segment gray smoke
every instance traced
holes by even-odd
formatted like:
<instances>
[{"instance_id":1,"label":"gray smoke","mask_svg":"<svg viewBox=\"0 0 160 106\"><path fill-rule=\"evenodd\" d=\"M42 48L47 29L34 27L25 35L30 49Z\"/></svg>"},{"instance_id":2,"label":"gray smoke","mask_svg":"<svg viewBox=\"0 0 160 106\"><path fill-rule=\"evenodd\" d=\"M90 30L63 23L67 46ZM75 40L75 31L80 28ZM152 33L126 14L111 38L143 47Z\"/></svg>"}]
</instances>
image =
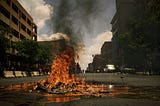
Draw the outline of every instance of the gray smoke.
<instances>
[{"instance_id":1,"label":"gray smoke","mask_svg":"<svg viewBox=\"0 0 160 106\"><path fill-rule=\"evenodd\" d=\"M57 33L58 32L63 33L68 35L71 40L75 45L80 44L84 44L88 38L97 36L100 32L104 32L105 29L109 29L110 27L111 26L107 26L107 20L110 20L112 16L112 15L108 15L107 17L107 9L112 8L111 6L113 6L113 0L45 0L46 2L54 7L54 11L52 15L53 33ZM102 26L99 24L103 23L103 25ZM113 14L113 10L112 13Z\"/></svg>"},{"instance_id":2,"label":"gray smoke","mask_svg":"<svg viewBox=\"0 0 160 106\"><path fill-rule=\"evenodd\" d=\"M29 13L30 13L38 27L38 41L53 40L51 39L66 38L70 40L76 49L81 50L78 53L80 58L78 60L80 64L82 69L86 69L88 63L92 62L92 55L100 53L100 48L101 50L102 44L106 41L110 41L112 36L112 33L110 32L111 28L110 22L115 12L115 0L18 0Z\"/></svg>"},{"instance_id":3,"label":"gray smoke","mask_svg":"<svg viewBox=\"0 0 160 106\"><path fill-rule=\"evenodd\" d=\"M53 33L62 33L66 34L69 38L71 42L71 43L78 52L80 58L78 60L82 68L82 69L86 69L88 63L92 61L92 55L95 54L100 53L100 49L104 41L108 41L111 37L112 35L110 31L111 27L110 23L113 16L115 12L115 0L45 0L45 2L53 7L53 13L51 18L52 19L47 21L52 25L47 25L53 27Z\"/></svg>"}]
</instances>

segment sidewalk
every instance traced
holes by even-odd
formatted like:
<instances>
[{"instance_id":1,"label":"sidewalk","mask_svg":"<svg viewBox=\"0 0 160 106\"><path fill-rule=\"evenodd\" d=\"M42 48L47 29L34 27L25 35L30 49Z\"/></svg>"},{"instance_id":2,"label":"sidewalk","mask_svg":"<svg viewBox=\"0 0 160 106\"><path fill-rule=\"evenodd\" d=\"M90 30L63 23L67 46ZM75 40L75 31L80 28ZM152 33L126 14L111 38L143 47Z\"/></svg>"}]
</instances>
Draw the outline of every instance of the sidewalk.
<instances>
[{"instance_id":1,"label":"sidewalk","mask_svg":"<svg viewBox=\"0 0 160 106\"><path fill-rule=\"evenodd\" d=\"M0 86L8 85L15 84L20 84L30 82L36 82L40 80L46 79L47 78L46 74L45 76L40 76L26 77L12 78L8 78L0 79Z\"/></svg>"}]
</instances>

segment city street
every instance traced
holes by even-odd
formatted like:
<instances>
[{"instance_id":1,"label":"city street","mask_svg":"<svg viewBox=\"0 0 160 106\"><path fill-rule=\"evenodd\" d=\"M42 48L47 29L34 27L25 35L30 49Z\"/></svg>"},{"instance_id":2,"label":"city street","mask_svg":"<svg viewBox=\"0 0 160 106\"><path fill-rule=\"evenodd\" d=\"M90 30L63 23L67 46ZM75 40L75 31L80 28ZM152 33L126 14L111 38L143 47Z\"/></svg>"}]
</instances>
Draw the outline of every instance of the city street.
<instances>
[{"instance_id":1,"label":"city street","mask_svg":"<svg viewBox=\"0 0 160 106\"><path fill-rule=\"evenodd\" d=\"M127 74L111 73L88 73L84 74L78 74L77 77L84 78L85 78L85 80L89 82L92 81L103 82L107 84L121 85L136 86L160 86L160 76L156 75L146 76L148 75L141 75ZM46 76L36 76L34 77L27 77L13 78L1 79L0 81L0 85L6 85L15 84L19 84L27 82L36 82L40 80L46 79L48 77Z\"/></svg>"},{"instance_id":2,"label":"city street","mask_svg":"<svg viewBox=\"0 0 160 106\"><path fill-rule=\"evenodd\" d=\"M160 23L160 0L0 0L0 83L0 105L3 106L160 106Z\"/></svg>"},{"instance_id":3,"label":"city street","mask_svg":"<svg viewBox=\"0 0 160 106\"><path fill-rule=\"evenodd\" d=\"M45 94L43 95L39 95L30 93L10 91L8 92L1 92L0 95L0 104L10 106L54 106L52 105L61 106L82 106L80 105L87 106L91 105L98 106L118 106L116 105L123 106L149 106L153 105L156 106L160 105L160 76L154 76L134 75L124 75L112 73L86 73L85 75L83 74L77 75L78 77L85 78L88 83L92 82L101 83L109 85L111 84L116 87L117 86L121 87L122 86L127 86L130 88L126 91L129 93L125 94L121 94L113 96L109 95L104 97L84 96L77 97L73 97L57 96L57 97L50 95ZM20 83L29 82L36 82L39 80L45 79L48 76L39 76L37 77L27 77L21 78L1 79L0 81L0 85L16 84ZM111 94L116 92L120 92L118 90L116 91L111 93Z\"/></svg>"},{"instance_id":4,"label":"city street","mask_svg":"<svg viewBox=\"0 0 160 106\"><path fill-rule=\"evenodd\" d=\"M146 75L142 75L128 74L112 73L88 73L84 74L80 74L79 76L85 78L87 82L88 81L93 81L104 82L108 84L116 84L121 85L136 86L160 86L160 76L156 75L155 76L153 75L150 76Z\"/></svg>"}]
</instances>

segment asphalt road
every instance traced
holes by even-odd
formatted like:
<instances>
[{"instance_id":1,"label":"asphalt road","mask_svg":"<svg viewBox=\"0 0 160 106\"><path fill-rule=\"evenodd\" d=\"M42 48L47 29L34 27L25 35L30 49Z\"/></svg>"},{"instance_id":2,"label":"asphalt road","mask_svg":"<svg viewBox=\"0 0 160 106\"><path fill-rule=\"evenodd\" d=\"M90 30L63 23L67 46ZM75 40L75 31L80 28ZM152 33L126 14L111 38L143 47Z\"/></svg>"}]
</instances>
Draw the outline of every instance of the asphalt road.
<instances>
[{"instance_id":1,"label":"asphalt road","mask_svg":"<svg viewBox=\"0 0 160 106\"><path fill-rule=\"evenodd\" d=\"M86 81L93 81L104 82L108 84L114 84L114 85L116 84L121 85L136 86L160 86L160 75L149 75L151 76L146 75L142 75L128 74L111 73L110 73L88 73L84 74L81 74L77 76L84 78L85 78Z\"/></svg>"},{"instance_id":2,"label":"asphalt road","mask_svg":"<svg viewBox=\"0 0 160 106\"><path fill-rule=\"evenodd\" d=\"M153 75L149 76L145 75L141 75L127 74L108 73L88 73L84 74L80 74L76 76L78 77L83 78L85 78L86 81L91 81L89 82L95 81L100 82L104 82L108 84L115 84L113 85L117 84L121 85L136 86L160 86L160 76L156 75L158 76ZM34 77L26 77L14 78L0 79L0 86L14 84L18 84L28 82L36 82L40 80L46 79L48 77L46 76L36 76Z\"/></svg>"},{"instance_id":3,"label":"asphalt road","mask_svg":"<svg viewBox=\"0 0 160 106\"><path fill-rule=\"evenodd\" d=\"M160 106L160 92L159 87L160 89L160 76L154 76L136 75L132 75L126 74L126 75L111 73L88 73L84 74L76 75L79 77L84 78L89 82L100 82L108 84L131 86L139 87L140 91L139 94L133 95L110 96L102 97L76 97L74 100L66 102L56 102L51 100L51 99L55 99L60 100L59 98L52 97L48 98L37 95L31 94L14 93L6 92L0 93L0 102L1 106ZM28 77L18 78L4 79L0 79L0 86L12 84L18 84L26 82L36 82L43 79L46 79L47 76L38 76L36 77ZM146 93L145 95L141 93ZM61 99L65 99L62 97ZM143 87L143 89L140 88Z\"/></svg>"},{"instance_id":4,"label":"asphalt road","mask_svg":"<svg viewBox=\"0 0 160 106\"><path fill-rule=\"evenodd\" d=\"M6 78L0 79L0 86L7 85L15 84L19 84L29 82L36 82L40 80L46 79L48 77L46 76L35 76L33 77L26 77L12 78Z\"/></svg>"}]
</instances>

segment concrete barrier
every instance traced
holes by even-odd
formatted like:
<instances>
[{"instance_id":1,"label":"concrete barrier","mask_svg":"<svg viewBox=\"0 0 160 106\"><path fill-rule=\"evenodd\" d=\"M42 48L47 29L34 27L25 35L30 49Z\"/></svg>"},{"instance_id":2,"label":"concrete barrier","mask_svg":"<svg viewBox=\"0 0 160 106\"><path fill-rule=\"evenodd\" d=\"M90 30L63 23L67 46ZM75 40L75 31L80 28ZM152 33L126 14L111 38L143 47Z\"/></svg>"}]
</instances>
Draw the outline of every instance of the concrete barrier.
<instances>
[{"instance_id":1,"label":"concrete barrier","mask_svg":"<svg viewBox=\"0 0 160 106\"><path fill-rule=\"evenodd\" d=\"M14 74L13 71L4 71L4 76L7 78L11 78L16 76Z\"/></svg>"},{"instance_id":2,"label":"concrete barrier","mask_svg":"<svg viewBox=\"0 0 160 106\"><path fill-rule=\"evenodd\" d=\"M32 76L39 76L39 72L37 71L33 71L32 74Z\"/></svg>"},{"instance_id":3,"label":"concrete barrier","mask_svg":"<svg viewBox=\"0 0 160 106\"><path fill-rule=\"evenodd\" d=\"M27 77L27 75L26 71L21 71L23 77Z\"/></svg>"},{"instance_id":4,"label":"concrete barrier","mask_svg":"<svg viewBox=\"0 0 160 106\"><path fill-rule=\"evenodd\" d=\"M37 76L42 76L45 74L42 72L36 71L32 71L28 73L27 71L4 71L4 76L7 78L20 77L24 77Z\"/></svg>"},{"instance_id":5,"label":"concrete barrier","mask_svg":"<svg viewBox=\"0 0 160 106\"><path fill-rule=\"evenodd\" d=\"M14 71L16 77L23 77L22 72L23 71Z\"/></svg>"}]
</instances>

